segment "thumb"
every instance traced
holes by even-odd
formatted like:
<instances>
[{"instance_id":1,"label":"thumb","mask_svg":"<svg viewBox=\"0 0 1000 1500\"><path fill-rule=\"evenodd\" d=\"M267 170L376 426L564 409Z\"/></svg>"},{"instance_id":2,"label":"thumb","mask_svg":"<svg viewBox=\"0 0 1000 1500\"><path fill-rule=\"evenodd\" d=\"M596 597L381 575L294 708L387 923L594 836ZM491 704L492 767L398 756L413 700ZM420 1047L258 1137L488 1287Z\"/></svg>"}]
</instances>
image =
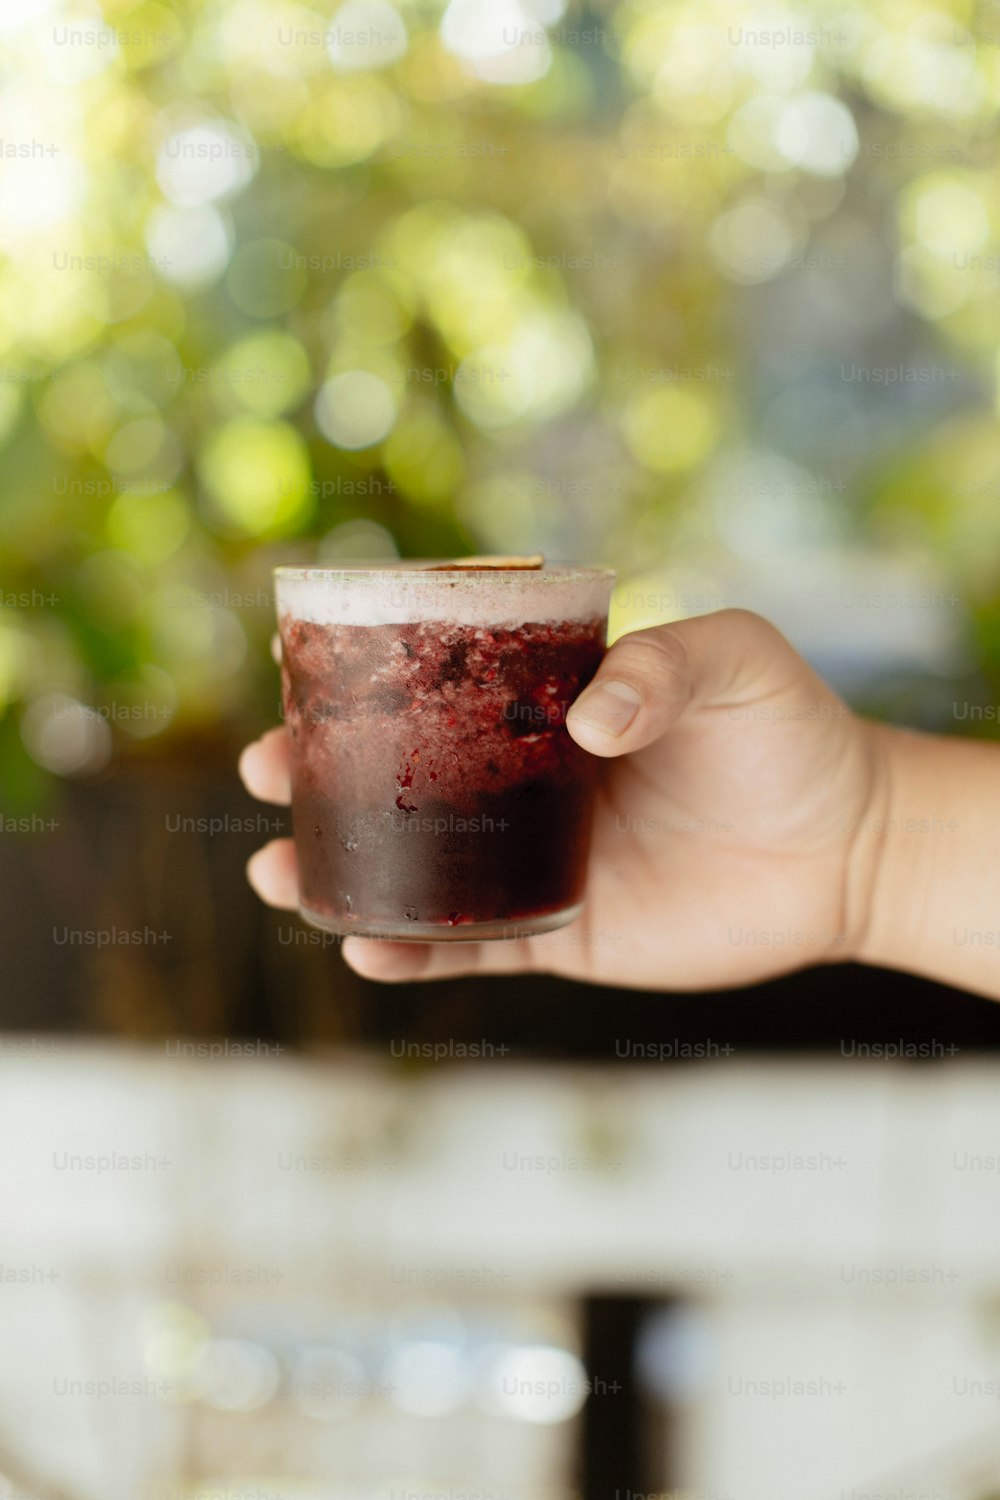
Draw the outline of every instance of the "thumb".
<instances>
[{"instance_id":1,"label":"thumb","mask_svg":"<svg viewBox=\"0 0 1000 1500\"><path fill-rule=\"evenodd\" d=\"M761 617L744 610L732 609L623 635L607 652L595 677L571 707L565 724L580 747L598 756L613 757L639 750L658 739L691 706L716 706L741 704L795 684L802 686L813 674L777 629Z\"/></svg>"}]
</instances>

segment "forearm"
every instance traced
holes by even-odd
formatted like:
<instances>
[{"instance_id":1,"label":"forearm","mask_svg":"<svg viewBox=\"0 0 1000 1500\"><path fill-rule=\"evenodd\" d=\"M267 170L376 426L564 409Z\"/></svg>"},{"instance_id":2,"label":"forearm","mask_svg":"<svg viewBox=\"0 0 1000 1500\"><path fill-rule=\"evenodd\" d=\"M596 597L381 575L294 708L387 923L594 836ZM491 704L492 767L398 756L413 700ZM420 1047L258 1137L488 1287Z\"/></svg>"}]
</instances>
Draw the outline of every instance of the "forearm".
<instances>
[{"instance_id":1,"label":"forearm","mask_svg":"<svg viewBox=\"0 0 1000 1500\"><path fill-rule=\"evenodd\" d=\"M884 727L875 728L885 771L885 792L864 833L871 851L871 896L858 956L864 962L906 970L1000 999L1000 745L934 736Z\"/></svg>"}]
</instances>

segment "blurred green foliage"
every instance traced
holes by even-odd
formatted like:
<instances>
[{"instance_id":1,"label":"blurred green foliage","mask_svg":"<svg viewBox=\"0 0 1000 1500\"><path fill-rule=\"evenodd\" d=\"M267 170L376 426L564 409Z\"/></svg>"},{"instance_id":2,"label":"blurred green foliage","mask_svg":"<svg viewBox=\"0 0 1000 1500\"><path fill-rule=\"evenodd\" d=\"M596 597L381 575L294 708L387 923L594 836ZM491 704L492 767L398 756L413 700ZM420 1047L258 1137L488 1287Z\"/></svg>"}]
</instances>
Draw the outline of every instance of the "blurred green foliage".
<instances>
[{"instance_id":1,"label":"blurred green foliage","mask_svg":"<svg viewBox=\"0 0 1000 1500\"><path fill-rule=\"evenodd\" d=\"M0 780L14 800L33 801L49 773L96 770L118 749L255 729L275 716L270 569L276 561L496 549L606 560L635 575L688 548L726 551L749 529L767 546L861 543L935 554L975 610L982 663L1000 684L1000 441L995 418L1000 292L1000 193L995 140L1000 94L1000 31L968 0L804 0L767 9L735 0L637 0L564 9L560 0L352 0L339 7L280 0L107 1L86 11L55 0L8 0L3 17L0 110L0 527ZM711 486L735 452L781 480L737 490L739 518Z\"/></svg>"}]
</instances>

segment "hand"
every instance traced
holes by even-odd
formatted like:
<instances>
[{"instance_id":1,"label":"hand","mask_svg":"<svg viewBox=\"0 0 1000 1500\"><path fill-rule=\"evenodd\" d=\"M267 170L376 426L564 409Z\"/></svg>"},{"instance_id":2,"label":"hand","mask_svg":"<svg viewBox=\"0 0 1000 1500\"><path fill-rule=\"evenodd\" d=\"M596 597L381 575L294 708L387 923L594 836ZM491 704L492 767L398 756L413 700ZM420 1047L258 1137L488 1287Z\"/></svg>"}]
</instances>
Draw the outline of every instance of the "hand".
<instances>
[{"instance_id":1,"label":"hand","mask_svg":"<svg viewBox=\"0 0 1000 1500\"><path fill-rule=\"evenodd\" d=\"M849 960L860 951L877 870L879 811L887 805L889 775L882 730L855 717L768 622L746 611L730 610L626 635L609 650L595 679L568 713L567 728L582 748L604 759L584 913L569 927L539 937L474 944L411 944L348 938L343 957L363 976L383 980L426 979L460 974L544 971L597 983L686 990L740 985L813 963ZM289 802L288 749L284 730L274 730L244 751L239 768L249 792L269 802ZM293 842L279 839L256 853L248 867L250 882L266 902L294 910L298 901Z\"/></svg>"}]
</instances>

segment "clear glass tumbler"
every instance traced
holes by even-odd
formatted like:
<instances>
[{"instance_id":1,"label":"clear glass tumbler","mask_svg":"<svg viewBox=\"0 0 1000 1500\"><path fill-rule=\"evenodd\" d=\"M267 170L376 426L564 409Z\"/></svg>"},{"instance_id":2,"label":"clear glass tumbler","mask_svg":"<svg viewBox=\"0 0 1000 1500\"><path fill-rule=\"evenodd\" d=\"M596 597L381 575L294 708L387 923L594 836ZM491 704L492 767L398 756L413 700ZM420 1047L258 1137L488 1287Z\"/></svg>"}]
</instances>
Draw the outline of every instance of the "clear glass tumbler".
<instances>
[{"instance_id":1,"label":"clear glass tumbler","mask_svg":"<svg viewBox=\"0 0 1000 1500\"><path fill-rule=\"evenodd\" d=\"M329 931L406 940L476 940L542 933L574 920L582 905L598 763L574 743L565 727L566 710L593 676L604 653L613 574L606 569L546 566L536 569L416 562L276 570L276 599L282 646L282 699L292 750L292 803L303 918Z\"/></svg>"}]
</instances>

